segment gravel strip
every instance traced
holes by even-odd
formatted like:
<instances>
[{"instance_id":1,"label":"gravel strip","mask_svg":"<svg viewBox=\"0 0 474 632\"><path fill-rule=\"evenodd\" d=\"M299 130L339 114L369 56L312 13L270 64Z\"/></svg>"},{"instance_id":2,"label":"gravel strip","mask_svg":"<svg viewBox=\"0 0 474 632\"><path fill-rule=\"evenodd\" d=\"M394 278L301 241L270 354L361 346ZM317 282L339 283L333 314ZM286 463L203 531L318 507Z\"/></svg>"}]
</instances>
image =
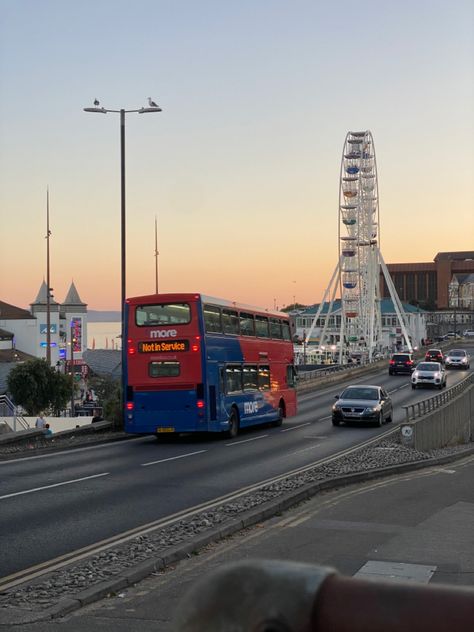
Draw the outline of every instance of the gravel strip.
<instances>
[{"instance_id":1,"label":"gravel strip","mask_svg":"<svg viewBox=\"0 0 474 632\"><path fill-rule=\"evenodd\" d=\"M95 433L79 433L67 436L57 436L53 435L48 438L36 437L28 441L19 442L0 446L0 460L7 460L13 456L25 456L42 453L50 452L87 445L121 439L128 439L132 436L123 432L113 431L102 431Z\"/></svg>"},{"instance_id":2,"label":"gravel strip","mask_svg":"<svg viewBox=\"0 0 474 632\"><path fill-rule=\"evenodd\" d=\"M19 608L26 611L40 611L55 605L60 598L72 597L78 593L99 583L110 580L132 567L153 557L158 557L171 547L186 543L207 530L221 527L240 514L277 498L296 491L309 483L320 482L351 474L402 464L429 460L446 456L461 456L472 449L470 444L435 450L423 453L404 446L392 439L387 439L325 464L311 468L300 474L296 474L264 486L239 498L175 523L146 535L138 536L126 543L96 555L75 565L50 573L47 578L31 584L18 586L0 595L0 608Z\"/></svg>"}]
</instances>

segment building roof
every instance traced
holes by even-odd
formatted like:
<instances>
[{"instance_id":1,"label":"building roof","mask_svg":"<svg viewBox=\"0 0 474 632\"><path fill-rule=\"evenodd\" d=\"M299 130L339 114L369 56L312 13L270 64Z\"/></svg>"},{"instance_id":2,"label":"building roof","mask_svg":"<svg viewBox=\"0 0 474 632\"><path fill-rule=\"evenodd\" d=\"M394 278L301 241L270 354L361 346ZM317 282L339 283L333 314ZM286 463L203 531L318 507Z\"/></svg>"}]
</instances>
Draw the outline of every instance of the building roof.
<instances>
[{"instance_id":1,"label":"building roof","mask_svg":"<svg viewBox=\"0 0 474 632\"><path fill-rule=\"evenodd\" d=\"M380 300L381 314L394 314L396 313L392 299L384 298ZM315 315L318 309L320 304L317 304L310 306L298 314L296 316ZM402 303L404 311L408 313L423 313L426 311L407 303ZM341 303L340 299L336 299L333 304L332 313L341 311ZM321 314L327 314L330 303L326 302L325 301Z\"/></svg>"},{"instance_id":2,"label":"building roof","mask_svg":"<svg viewBox=\"0 0 474 632\"><path fill-rule=\"evenodd\" d=\"M0 301L0 320L15 320L36 319L29 311L15 306L2 301Z\"/></svg>"},{"instance_id":3,"label":"building roof","mask_svg":"<svg viewBox=\"0 0 474 632\"><path fill-rule=\"evenodd\" d=\"M47 305L47 285L44 279L41 285L37 296L35 301L30 305ZM57 303L51 295L50 298L50 305L57 305Z\"/></svg>"},{"instance_id":4,"label":"building roof","mask_svg":"<svg viewBox=\"0 0 474 632\"><path fill-rule=\"evenodd\" d=\"M121 378L121 350L105 350L105 349L89 350L89 349L83 352L83 359L92 371L98 375L103 376L108 375L114 378Z\"/></svg>"},{"instance_id":5,"label":"building roof","mask_svg":"<svg viewBox=\"0 0 474 632\"><path fill-rule=\"evenodd\" d=\"M35 357L31 355L15 349L0 349L0 394L5 394L7 391L7 379L11 370L21 362L35 359Z\"/></svg>"},{"instance_id":6,"label":"building roof","mask_svg":"<svg viewBox=\"0 0 474 632\"><path fill-rule=\"evenodd\" d=\"M474 283L474 273L456 273L455 272L454 277L460 285L464 285Z\"/></svg>"},{"instance_id":7,"label":"building roof","mask_svg":"<svg viewBox=\"0 0 474 632\"><path fill-rule=\"evenodd\" d=\"M448 259L449 260L461 260L459 261L468 260L474 260L474 251L459 251L455 252L440 252L435 256L434 261L444 260Z\"/></svg>"},{"instance_id":8,"label":"building roof","mask_svg":"<svg viewBox=\"0 0 474 632\"><path fill-rule=\"evenodd\" d=\"M81 301L77 290L73 281L72 280L69 290L65 299L64 300L63 305L66 304L70 306L75 305L86 306L87 304Z\"/></svg>"}]
</instances>

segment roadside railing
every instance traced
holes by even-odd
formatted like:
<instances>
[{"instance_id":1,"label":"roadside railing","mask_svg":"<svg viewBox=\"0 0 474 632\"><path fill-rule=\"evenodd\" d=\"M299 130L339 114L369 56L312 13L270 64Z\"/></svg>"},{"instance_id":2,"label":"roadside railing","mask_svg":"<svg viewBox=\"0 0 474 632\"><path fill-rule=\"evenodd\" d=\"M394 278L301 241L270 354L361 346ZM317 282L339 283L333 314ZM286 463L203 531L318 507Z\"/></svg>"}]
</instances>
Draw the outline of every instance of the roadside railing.
<instances>
[{"instance_id":1,"label":"roadside railing","mask_svg":"<svg viewBox=\"0 0 474 632\"><path fill-rule=\"evenodd\" d=\"M407 406L402 406L405 410L405 421L409 422L426 415L431 412L439 408L455 398L469 388L474 382L474 374L470 373L464 380L434 396Z\"/></svg>"},{"instance_id":2,"label":"roadside railing","mask_svg":"<svg viewBox=\"0 0 474 632\"><path fill-rule=\"evenodd\" d=\"M18 430L17 425L21 429L28 430L30 427L27 421L22 416L17 413L17 408L13 402L9 399L7 395L0 395L0 419L4 420L12 430L16 432Z\"/></svg>"},{"instance_id":3,"label":"roadside railing","mask_svg":"<svg viewBox=\"0 0 474 632\"><path fill-rule=\"evenodd\" d=\"M173 628L174 632L221 632L244 630L248 632L404 632L412 630L419 632L472 632L474 617L474 590L470 587L418 584L414 582L389 581L344 577L331 568L278 560L248 560L225 565L196 582L180 604Z\"/></svg>"},{"instance_id":4,"label":"roadside railing","mask_svg":"<svg viewBox=\"0 0 474 632\"><path fill-rule=\"evenodd\" d=\"M314 379L328 375L337 372L343 371L355 367L352 365L329 365L325 367L310 370L298 371L298 381L305 381Z\"/></svg>"}]
</instances>

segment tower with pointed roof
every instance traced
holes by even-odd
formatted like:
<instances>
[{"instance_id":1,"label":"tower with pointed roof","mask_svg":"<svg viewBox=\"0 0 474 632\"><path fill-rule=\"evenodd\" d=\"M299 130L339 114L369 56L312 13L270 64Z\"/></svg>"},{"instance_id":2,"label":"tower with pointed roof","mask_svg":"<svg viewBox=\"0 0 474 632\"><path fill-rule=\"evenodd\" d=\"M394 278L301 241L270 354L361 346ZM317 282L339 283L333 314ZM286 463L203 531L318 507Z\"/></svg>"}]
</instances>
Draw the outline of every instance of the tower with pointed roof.
<instances>
[{"instance_id":1,"label":"tower with pointed roof","mask_svg":"<svg viewBox=\"0 0 474 632\"><path fill-rule=\"evenodd\" d=\"M34 302L30 304L32 314L36 319L36 347L34 355L43 358L47 358L47 293L48 289L44 278ZM55 301L53 296L50 296L50 331L51 353L51 365L55 366L59 359L60 339L60 305Z\"/></svg>"}]
</instances>

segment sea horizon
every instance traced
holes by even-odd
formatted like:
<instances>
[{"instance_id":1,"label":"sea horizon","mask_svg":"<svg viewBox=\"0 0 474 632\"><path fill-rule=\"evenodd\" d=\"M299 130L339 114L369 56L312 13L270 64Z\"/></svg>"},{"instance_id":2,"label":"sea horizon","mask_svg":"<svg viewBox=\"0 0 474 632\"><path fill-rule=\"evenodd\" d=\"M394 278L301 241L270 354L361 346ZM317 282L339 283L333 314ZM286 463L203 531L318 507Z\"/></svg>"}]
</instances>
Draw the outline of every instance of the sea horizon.
<instances>
[{"instance_id":1,"label":"sea horizon","mask_svg":"<svg viewBox=\"0 0 474 632\"><path fill-rule=\"evenodd\" d=\"M121 349L121 321L97 322L92 322L88 321L87 326L87 349Z\"/></svg>"}]
</instances>

